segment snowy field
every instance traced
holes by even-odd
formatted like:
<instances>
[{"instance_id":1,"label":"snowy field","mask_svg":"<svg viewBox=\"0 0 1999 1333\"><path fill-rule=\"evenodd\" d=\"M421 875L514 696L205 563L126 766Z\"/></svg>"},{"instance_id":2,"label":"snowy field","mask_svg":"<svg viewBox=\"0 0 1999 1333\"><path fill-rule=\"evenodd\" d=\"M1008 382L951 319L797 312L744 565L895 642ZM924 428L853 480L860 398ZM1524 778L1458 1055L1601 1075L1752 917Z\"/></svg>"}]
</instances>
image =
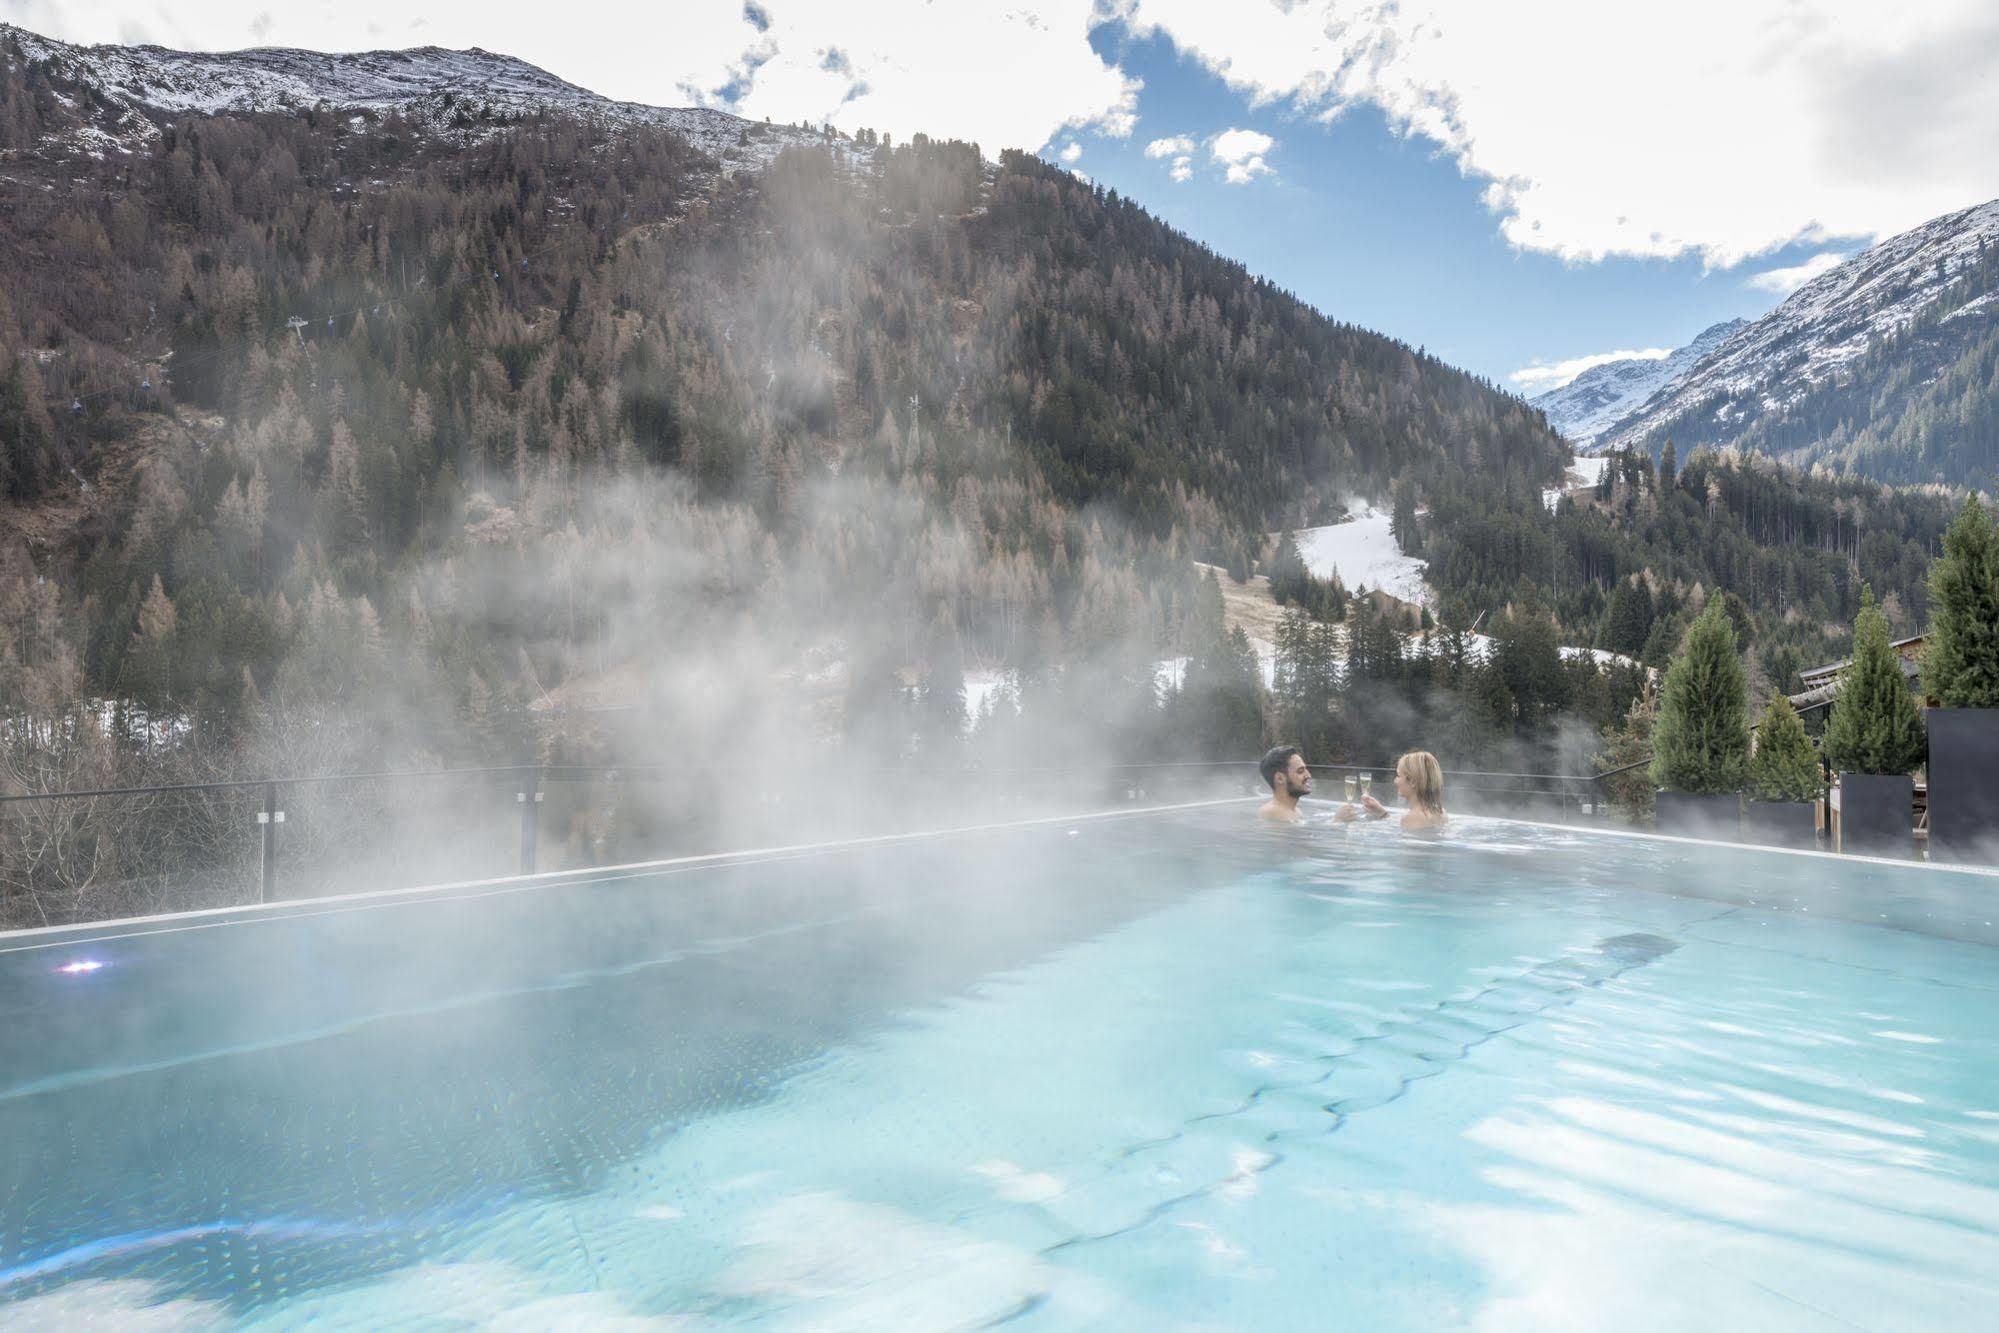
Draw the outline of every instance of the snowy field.
<instances>
[{"instance_id":1,"label":"snowy field","mask_svg":"<svg viewBox=\"0 0 1999 1333\"><path fill-rule=\"evenodd\" d=\"M1005 672L992 670L966 671L964 678L965 698L968 730L983 714L988 702L998 695L1005 682Z\"/></svg>"},{"instance_id":2,"label":"snowy field","mask_svg":"<svg viewBox=\"0 0 1999 1333\"><path fill-rule=\"evenodd\" d=\"M989 700L1000 699L1007 684L1008 672L1001 670L974 670L965 672L964 680L968 730L976 724ZM1190 659L1184 656L1157 661L1154 666L1156 688L1164 695L1183 687ZM1252 635L1249 641L1257 659L1261 681L1266 690L1274 687L1277 656L1275 646Z\"/></svg>"},{"instance_id":3,"label":"snowy field","mask_svg":"<svg viewBox=\"0 0 1999 1333\"><path fill-rule=\"evenodd\" d=\"M1560 487L1543 489L1543 501L1545 506L1551 513L1556 509L1559 499L1565 493L1592 488L1596 485L1609 461L1608 455L1587 455L1577 454L1568 470L1567 485Z\"/></svg>"},{"instance_id":4,"label":"snowy field","mask_svg":"<svg viewBox=\"0 0 1999 1333\"><path fill-rule=\"evenodd\" d=\"M1564 659L1572 660L1586 655L1600 666L1615 663L1634 666L1639 665L1634 659L1605 650L1572 646L1562 646L1559 650ZM1495 642L1492 637L1481 633L1473 633L1468 636L1468 648L1472 657L1482 661L1490 655Z\"/></svg>"},{"instance_id":5,"label":"snowy field","mask_svg":"<svg viewBox=\"0 0 1999 1333\"><path fill-rule=\"evenodd\" d=\"M1310 573L1323 578L1336 574L1351 592L1359 589L1380 590L1411 604L1427 604L1433 599L1424 579L1426 565L1419 559L1403 554L1390 530L1391 513L1369 506L1345 523L1299 530L1297 534L1300 551Z\"/></svg>"},{"instance_id":6,"label":"snowy field","mask_svg":"<svg viewBox=\"0 0 1999 1333\"><path fill-rule=\"evenodd\" d=\"M1184 685L1185 675L1191 660L1185 656L1155 662L1155 676L1158 688L1163 692L1178 690ZM1274 688L1277 654L1275 646L1251 634L1248 641L1256 656L1262 684L1267 689Z\"/></svg>"}]
</instances>

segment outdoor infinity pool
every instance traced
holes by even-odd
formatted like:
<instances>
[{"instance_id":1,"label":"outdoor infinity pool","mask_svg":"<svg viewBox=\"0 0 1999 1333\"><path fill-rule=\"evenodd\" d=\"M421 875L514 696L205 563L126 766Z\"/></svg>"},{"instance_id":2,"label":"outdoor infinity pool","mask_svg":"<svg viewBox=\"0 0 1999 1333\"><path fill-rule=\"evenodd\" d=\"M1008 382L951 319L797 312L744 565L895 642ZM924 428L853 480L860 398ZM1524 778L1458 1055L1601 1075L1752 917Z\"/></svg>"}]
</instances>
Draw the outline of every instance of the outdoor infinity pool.
<instances>
[{"instance_id":1,"label":"outdoor infinity pool","mask_svg":"<svg viewBox=\"0 0 1999 1333\"><path fill-rule=\"evenodd\" d=\"M499 886L0 938L0 1326L570 1327L1439 1329L1444 1328L1962 1329L1993 1326L1999 1278L1999 877L1464 820L1440 843L1381 825L1264 830L1239 804L696 865L535 887Z\"/></svg>"}]
</instances>

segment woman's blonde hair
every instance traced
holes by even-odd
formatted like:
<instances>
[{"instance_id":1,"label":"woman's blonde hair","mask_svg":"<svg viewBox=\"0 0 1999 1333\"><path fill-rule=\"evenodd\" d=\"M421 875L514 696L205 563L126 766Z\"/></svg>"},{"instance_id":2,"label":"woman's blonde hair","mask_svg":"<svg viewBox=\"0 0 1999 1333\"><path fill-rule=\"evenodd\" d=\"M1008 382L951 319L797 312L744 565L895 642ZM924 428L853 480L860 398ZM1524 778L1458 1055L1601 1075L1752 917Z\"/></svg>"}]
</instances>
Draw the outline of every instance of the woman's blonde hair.
<instances>
[{"instance_id":1,"label":"woman's blonde hair","mask_svg":"<svg viewBox=\"0 0 1999 1333\"><path fill-rule=\"evenodd\" d=\"M1415 804L1427 811L1438 814L1443 813L1443 775L1440 764L1432 753L1425 751L1405 753L1397 762L1396 771L1409 785Z\"/></svg>"}]
</instances>

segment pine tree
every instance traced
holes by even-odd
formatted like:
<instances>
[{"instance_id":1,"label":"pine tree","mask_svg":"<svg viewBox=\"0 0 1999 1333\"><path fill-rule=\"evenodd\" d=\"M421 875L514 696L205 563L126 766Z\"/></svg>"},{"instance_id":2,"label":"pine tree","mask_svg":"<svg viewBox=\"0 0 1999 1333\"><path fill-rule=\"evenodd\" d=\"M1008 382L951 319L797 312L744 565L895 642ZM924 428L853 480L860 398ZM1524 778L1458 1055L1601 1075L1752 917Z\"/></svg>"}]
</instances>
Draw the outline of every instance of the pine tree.
<instances>
[{"instance_id":1,"label":"pine tree","mask_svg":"<svg viewBox=\"0 0 1999 1333\"><path fill-rule=\"evenodd\" d=\"M1678 651L1686 629L1686 621L1680 617L1666 612L1655 615L1640 656L1640 661L1655 667L1668 665Z\"/></svg>"},{"instance_id":2,"label":"pine tree","mask_svg":"<svg viewBox=\"0 0 1999 1333\"><path fill-rule=\"evenodd\" d=\"M1999 708L1999 527L1974 496L1969 496L1945 535L1943 552L1930 571L1930 601L1933 618L1922 661L1924 689L1944 706L1964 708Z\"/></svg>"},{"instance_id":3,"label":"pine tree","mask_svg":"<svg viewBox=\"0 0 1999 1333\"><path fill-rule=\"evenodd\" d=\"M1642 579L1629 578L1620 581L1613 592L1606 614L1601 644L1608 651L1635 657L1643 651L1652 626L1653 608L1649 588Z\"/></svg>"},{"instance_id":4,"label":"pine tree","mask_svg":"<svg viewBox=\"0 0 1999 1333\"><path fill-rule=\"evenodd\" d=\"M947 632L938 635L936 645L928 656L919 688L918 720L924 744L935 754L955 749L961 741L967 724L967 705L963 661L953 636Z\"/></svg>"},{"instance_id":5,"label":"pine tree","mask_svg":"<svg viewBox=\"0 0 1999 1333\"><path fill-rule=\"evenodd\" d=\"M1736 648L1735 629L1719 597L1713 597L1689 630L1684 648L1666 675L1654 737L1653 779L1660 787L1679 792L1716 795L1737 792L1743 784L1749 745L1745 698L1746 674Z\"/></svg>"},{"instance_id":6,"label":"pine tree","mask_svg":"<svg viewBox=\"0 0 1999 1333\"><path fill-rule=\"evenodd\" d=\"M1922 717L1891 646L1887 619L1876 605L1870 588L1864 586L1862 605L1855 622L1854 658L1842 677L1840 694L1833 705L1822 743L1828 762L1836 771L1888 775L1909 773L1924 761L1927 749Z\"/></svg>"},{"instance_id":7,"label":"pine tree","mask_svg":"<svg viewBox=\"0 0 1999 1333\"><path fill-rule=\"evenodd\" d=\"M1769 699L1757 728L1755 750L1749 762L1750 791L1755 798L1767 801L1810 801L1822 796L1825 784L1821 762L1799 716L1785 695L1778 692Z\"/></svg>"},{"instance_id":8,"label":"pine tree","mask_svg":"<svg viewBox=\"0 0 1999 1333\"><path fill-rule=\"evenodd\" d=\"M1610 802L1622 808L1634 820L1649 820L1654 814L1656 802L1655 789L1646 771L1638 766L1653 751L1653 737L1659 706L1658 695L1647 692L1635 698L1620 722L1601 729L1607 747L1595 757L1598 771L1609 774L1601 783Z\"/></svg>"},{"instance_id":9,"label":"pine tree","mask_svg":"<svg viewBox=\"0 0 1999 1333\"><path fill-rule=\"evenodd\" d=\"M1413 555L1423 553L1423 542L1417 516L1414 488L1405 481L1394 486L1391 519L1391 533L1404 554Z\"/></svg>"},{"instance_id":10,"label":"pine tree","mask_svg":"<svg viewBox=\"0 0 1999 1333\"><path fill-rule=\"evenodd\" d=\"M1491 660L1511 694L1520 731L1527 733L1542 727L1571 702L1571 684L1565 669L1553 620L1535 608L1505 614L1494 626Z\"/></svg>"}]
</instances>

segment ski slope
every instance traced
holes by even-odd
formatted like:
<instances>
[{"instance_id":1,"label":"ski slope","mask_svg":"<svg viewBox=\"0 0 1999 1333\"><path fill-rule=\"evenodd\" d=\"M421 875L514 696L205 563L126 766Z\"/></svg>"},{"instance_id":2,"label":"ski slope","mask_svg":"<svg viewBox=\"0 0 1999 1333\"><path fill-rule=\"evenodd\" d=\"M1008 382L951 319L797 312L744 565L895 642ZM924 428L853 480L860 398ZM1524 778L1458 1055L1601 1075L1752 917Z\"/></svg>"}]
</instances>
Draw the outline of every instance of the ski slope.
<instances>
[{"instance_id":1,"label":"ski slope","mask_svg":"<svg viewBox=\"0 0 1999 1333\"><path fill-rule=\"evenodd\" d=\"M1298 530L1297 537L1301 554L1310 573L1322 578L1337 575L1350 591L1379 590L1411 604L1428 604L1433 600L1424 578L1425 562L1403 553L1391 531L1391 513L1369 505L1344 523Z\"/></svg>"}]
</instances>

